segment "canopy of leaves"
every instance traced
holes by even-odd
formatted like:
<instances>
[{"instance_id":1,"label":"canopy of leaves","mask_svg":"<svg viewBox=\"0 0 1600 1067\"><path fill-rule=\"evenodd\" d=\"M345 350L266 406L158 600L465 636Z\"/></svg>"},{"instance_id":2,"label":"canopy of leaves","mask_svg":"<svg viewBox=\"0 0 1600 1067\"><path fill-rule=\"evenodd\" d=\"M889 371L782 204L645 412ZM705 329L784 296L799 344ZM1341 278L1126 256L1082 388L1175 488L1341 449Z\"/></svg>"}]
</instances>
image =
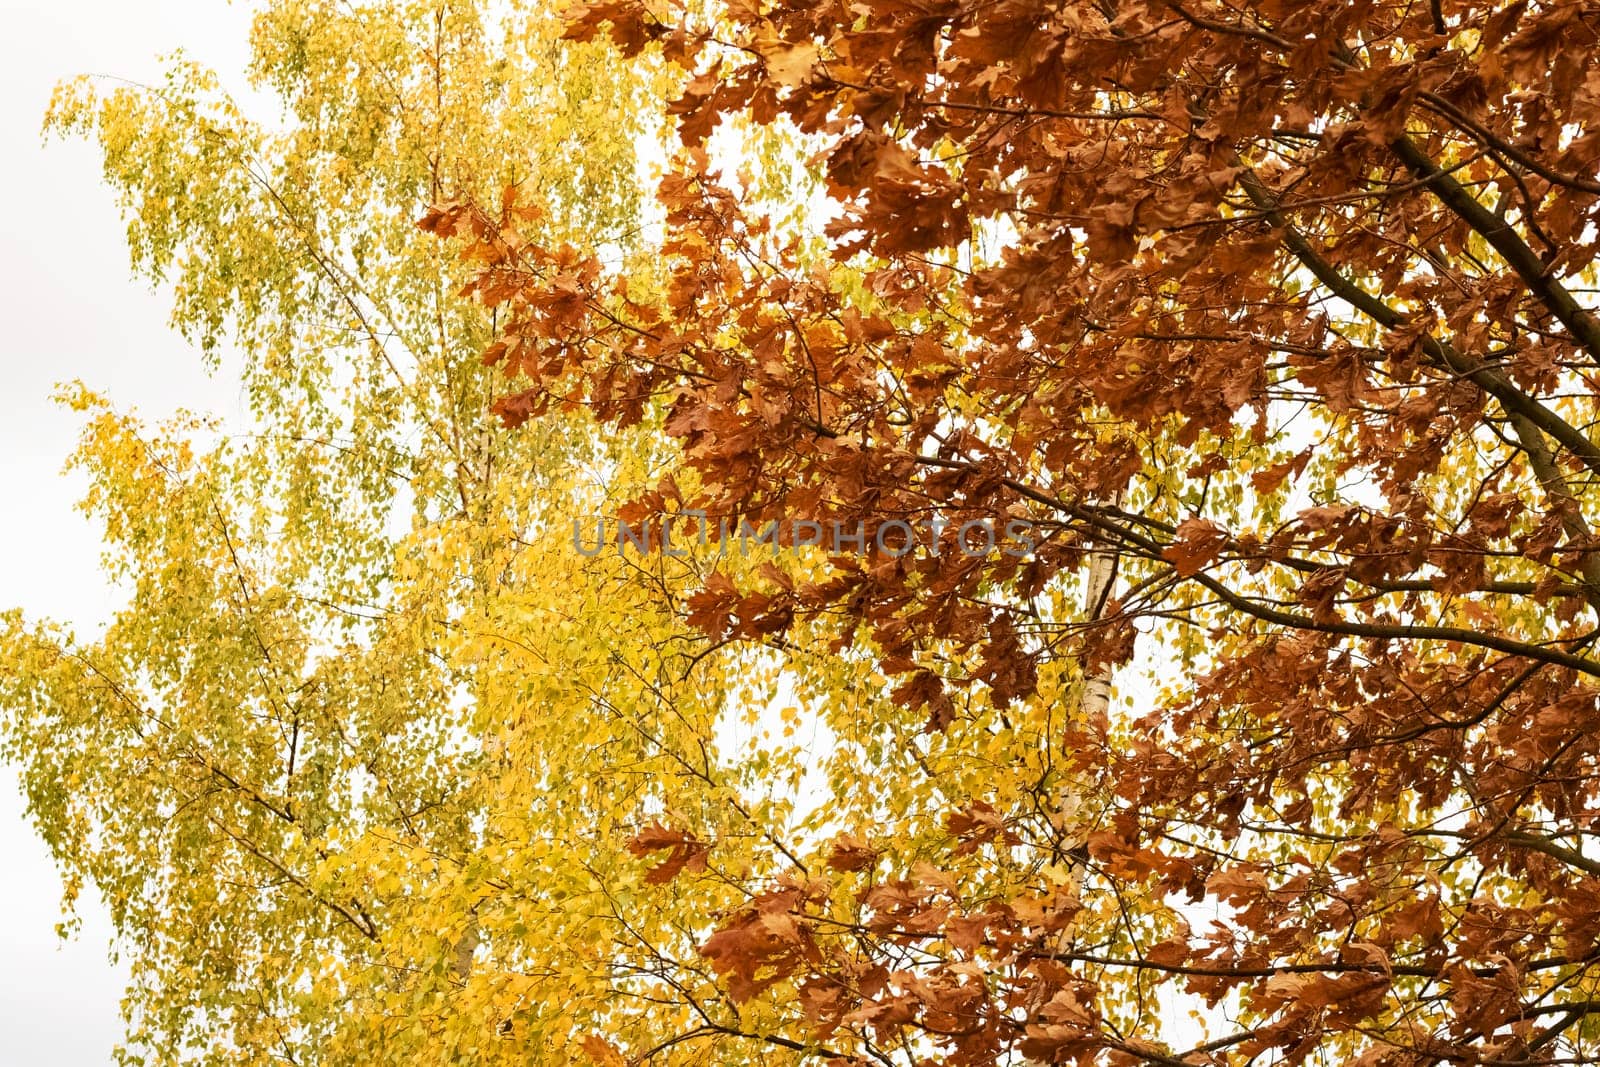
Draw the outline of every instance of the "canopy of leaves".
<instances>
[{"instance_id":1,"label":"canopy of leaves","mask_svg":"<svg viewBox=\"0 0 1600 1067\"><path fill-rule=\"evenodd\" d=\"M759 597L724 605L697 595L722 574L799 584L826 566L821 557L722 559L707 545L682 558L574 551L573 518L616 513L640 494L698 491L692 470L673 474L658 411L621 433L576 412L510 433L491 410L502 383L480 358L504 314L457 294L480 249L443 243L413 225L433 201L493 203L497 229L551 248L596 248L644 294L663 289L639 179L661 116L650 107L679 77L659 62L621 67L607 47L560 42L561 24L540 8L465 2L354 5L274 0L255 19L253 77L283 113L252 120L207 72L177 60L161 87L64 85L49 115L54 131L95 138L126 214L135 269L175 294L174 323L207 351L239 347L254 423L234 428L186 414L152 426L79 385L60 396L85 419L75 464L91 486L84 507L104 527L107 568L130 598L104 632L83 636L14 611L0 615L0 702L5 756L20 766L33 819L56 856L71 901L89 884L107 901L131 975L123 1064L525 1064L643 1059L728 1064L794 1062L837 1051L816 1033L783 968L756 962L715 928L759 894L835 913L840 946L869 911L857 894L885 878L925 901L964 871L971 891L1066 914L1070 874L1031 851L1004 858L974 849L951 861L952 811L972 811L974 840L1057 840L1058 749L1074 679L1066 663L1041 674L1035 703L1002 711L974 693L947 733L923 738L921 710L899 706L869 657L830 649L832 631L800 620L768 648L704 637L688 620L764 614ZM774 913L767 951L777 961L811 959L810 934ZM786 167L770 159L761 180L780 192ZM995 813L1031 806L1032 816L1002 828Z\"/></svg>"},{"instance_id":2,"label":"canopy of leaves","mask_svg":"<svg viewBox=\"0 0 1600 1067\"><path fill-rule=\"evenodd\" d=\"M998 869L1020 856L1073 868L1071 896L999 896L973 875L865 883L850 923L805 883L763 889L702 945L734 1000L787 999L843 1062L1141 1062L1572 1063L1600 1056L1600 853L1594 842L1600 750L1596 416L1600 322L1593 313L1600 211L1600 8L1579 0L1343 4L1137 0L728 3L709 14L651 0L609 0L576 11L569 36L676 63L684 80L668 106L680 143L657 194L665 212L659 289L507 229L469 199L441 203L423 226L465 239L482 266L471 291L510 316L487 356L508 371L503 417L535 428L580 407L625 428L661 409L696 489L638 498L644 514L692 506L736 521L801 516L866 526L945 519L943 551L841 557L798 581L721 575L701 595L728 609L696 617L713 636L768 642L815 625L871 656L939 737L975 728L974 704L1036 716L1051 679L1083 663L1089 685L1047 737L1070 781L952 817L949 827ZM818 195L800 217L778 218L758 184L724 166L726 134L777 129L811 159ZM1023 517L1047 534L1028 558L956 552L961 523ZM1171 1014L1193 1004L1221 1028L1189 1041ZM1036 755L1013 751L994 775L1004 784ZM1042 809L1059 834L1014 829ZM680 845L678 882L704 883ZM871 870L854 844L838 866Z\"/></svg>"}]
</instances>

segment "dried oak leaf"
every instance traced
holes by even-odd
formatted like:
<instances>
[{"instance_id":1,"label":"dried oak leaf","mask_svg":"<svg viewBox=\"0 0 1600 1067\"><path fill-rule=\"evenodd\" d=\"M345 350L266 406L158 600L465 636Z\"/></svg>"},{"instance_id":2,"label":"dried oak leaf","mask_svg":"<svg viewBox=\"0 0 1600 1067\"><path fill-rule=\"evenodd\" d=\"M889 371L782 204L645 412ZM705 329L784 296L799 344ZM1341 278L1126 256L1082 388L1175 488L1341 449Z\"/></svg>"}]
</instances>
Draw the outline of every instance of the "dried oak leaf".
<instances>
[{"instance_id":1,"label":"dried oak leaf","mask_svg":"<svg viewBox=\"0 0 1600 1067\"><path fill-rule=\"evenodd\" d=\"M1162 552L1162 557L1172 564L1179 574L1186 577L1196 574L1219 556L1228 539L1226 531L1215 523L1205 519L1191 518L1178 525L1174 539Z\"/></svg>"},{"instance_id":2,"label":"dried oak leaf","mask_svg":"<svg viewBox=\"0 0 1600 1067\"><path fill-rule=\"evenodd\" d=\"M685 831L671 829L658 822L652 822L629 841L628 848L633 855L641 857L655 852L666 851L668 856L648 872L645 881L651 885L665 884L684 871L699 872L705 869L709 844L698 840Z\"/></svg>"}]
</instances>

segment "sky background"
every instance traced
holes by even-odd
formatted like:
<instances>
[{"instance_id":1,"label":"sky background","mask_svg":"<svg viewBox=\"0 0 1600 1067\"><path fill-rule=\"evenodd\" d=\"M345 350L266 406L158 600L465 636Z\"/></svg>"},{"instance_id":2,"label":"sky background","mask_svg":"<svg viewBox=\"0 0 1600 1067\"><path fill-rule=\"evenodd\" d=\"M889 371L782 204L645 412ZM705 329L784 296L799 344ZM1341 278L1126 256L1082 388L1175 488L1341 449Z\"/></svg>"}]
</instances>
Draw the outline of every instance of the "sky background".
<instances>
[{"instance_id":1,"label":"sky background","mask_svg":"<svg viewBox=\"0 0 1600 1067\"><path fill-rule=\"evenodd\" d=\"M99 533L74 507L84 483L60 472L76 438L79 417L49 401L56 383L77 379L152 420L182 407L236 416L241 407L237 383L226 370L208 377L197 354L167 327L168 299L132 277L114 196L101 182L97 151L89 144L40 140L40 122L54 83L82 72L153 81L162 69L158 57L178 47L221 73L227 86L242 91L249 16L246 8L219 0L78 0L70 4L0 0L8 44L0 72L0 138L6 164L0 170L0 301L5 329L0 345L0 498L8 509L0 520L0 611L19 605L32 617L51 617L85 634L105 623L121 600L99 572ZM80 903L81 932L64 944L56 937L61 884L42 842L27 821L14 767L2 767L0 779L0 1067L102 1067L121 1031L118 1009L124 973L108 959L110 925L99 900L88 896Z\"/></svg>"}]
</instances>

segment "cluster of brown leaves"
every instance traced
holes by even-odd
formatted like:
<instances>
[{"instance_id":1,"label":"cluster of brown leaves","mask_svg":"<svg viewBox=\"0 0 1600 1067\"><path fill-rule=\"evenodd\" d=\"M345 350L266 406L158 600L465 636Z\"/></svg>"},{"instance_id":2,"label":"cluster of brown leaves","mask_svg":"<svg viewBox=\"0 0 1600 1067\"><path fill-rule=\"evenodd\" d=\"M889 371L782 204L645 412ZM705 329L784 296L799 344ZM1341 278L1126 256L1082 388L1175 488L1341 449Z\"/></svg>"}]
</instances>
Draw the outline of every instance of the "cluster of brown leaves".
<instances>
[{"instance_id":1,"label":"cluster of brown leaves","mask_svg":"<svg viewBox=\"0 0 1600 1067\"><path fill-rule=\"evenodd\" d=\"M1593 1L1304 4L1278 0L789 0L729 3L715 29L644 0L609 0L574 15L574 36L608 34L625 55L656 48L689 73L672 113L685 149L661 187L670 283L661 299L639 295L584 251L530 247L498 216L464 203L440 207L423 225L465 239L480 268L471 289L511 314L489 355L518 385L500 409L514 423L562 405L627 425L658 409L704 492L654 502L755 521L803 514L850 525L945 519L945 551L838 559L828 580L742 592L720 577L698 603L699 621L723 634L763 640L805 614L842 608L936 727L952 721L951 689L982 687L1000 704L1032 695L1042 662L1073 655L1096 671L1128 661L1137 618L1204 636L1206 666L1168 703L1131 722L1089 713L1061 742L1093 785L1079 876L1159 917L1115 932L1076 931L1061 899L971 902L932 872L863 889L860 917L830 916L804 879L763 891L704 945L735 1000L786 982L819 1035L856 1034L843 1058L873 1055L910 1031L925 1062L996 1063L1014 1051L1040 1061L1194 1063L1333 1056L1364 1064L1592 1062L1600 1053L1600 853L1594 849L1600 746L1595 422L1600 323L1586 307L1600 232L1600 8ZM808 136L838 214L825 229L833 261L819 264L716 176L705 139L728 117L790 123ZM1244 1009L1239 1033L1186 1050L1111 1025L1101 991L1114 980L1142 997L1167 988ZM962 556L950 540L963 521L1021 515L1051 531L1028 558ZM1120 578L1081 618L1041 618L1036 599L1099 554L1114 553ZM956 829L985 848L1005 846L1005 815L974 813ZM884 945L917 946L917 966L895 970L880 959ZM1190 931L1191 901L1215 904L1209 931ZM698 855L671 841L674 874ZM929 670L931 647L960 669ZM870 869L859 848L840 870Z\"/></svg>"}]
</instances>

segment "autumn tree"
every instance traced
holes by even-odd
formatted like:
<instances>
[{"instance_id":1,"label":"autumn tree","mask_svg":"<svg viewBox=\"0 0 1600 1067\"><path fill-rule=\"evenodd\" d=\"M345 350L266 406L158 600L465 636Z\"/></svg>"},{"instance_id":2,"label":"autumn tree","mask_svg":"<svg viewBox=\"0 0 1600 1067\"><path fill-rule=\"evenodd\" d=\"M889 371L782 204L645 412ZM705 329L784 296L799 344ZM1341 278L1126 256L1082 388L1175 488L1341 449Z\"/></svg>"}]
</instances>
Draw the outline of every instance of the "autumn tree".
<instances>
[{"instance_id":1,"label":"autumn tree","mask_svg":"<svg viewBox=\"0 0 1600 1067\"><path fill-rule=\"evenodd\" d=\"M498 386L477 355L492 335L493 313L455 295L461 272L453 253L412 224L432 199L517 189L520 204L544 208L530 235L604 242L620 261L640 263L639 139L647 138L649 67L620 76L605 51L558 42L559 25L535 6L457 2L347 5L286 0L262 5L253 24L253 82L283 114L249 117L208 72L180 60L157 87L84 80L62 87L48 119L53 131L96 139L127 219L134 267L174 295L174 324L206 352L237 348L253 420L238 427L187 414L152 426L81 386L62 391L85 425L73 462L90 485L85 510L104 527L107 564L129 601L102 633L81 634L10 611L0 616L0 708L5 754L20 767L32 817L60 865L70 903L88 885L106 902L130 976L122 1063L497 1064L584 1058L581 1042L603 1032L628 1045L681 1029L686 1003L659 995L654 975L679 951L695 961L685 910L638 897L652 876L629 842L671 821L661 783L683 777L670 802L723 842L723 857L769 871L758 829L781 828L781 793L765 783L799 761L743 732L729 761L717 746L774 687L773 676L696 641L658 588L693 570L575 554L558 531L574 510L600 511L662 462L648 432L601 438L575 421L511 436L489 411ZM718 1016L727 1040L751 1043L736 1020Z\"/></svg>"},{"instance_id":2,"label":"autumn tree","mask_svg":"<svg viewBox=\"0 0 1600 1067\"><path fill-rule=\"evenodd\" d=\"M1595 291L1600 192L1600 9L1586 2L1301 4L1163 0L728 3L708 13L652 0L615 0L575 10L568 35L677 65L681 83L664 105L680 141L659 190L661 287L503 224L498 205L442 201L423 226L464 240L481 269L471 291L507 316L486 357L507 373L500 414L531 431L580 408L615 428L662 421L688 472L638 495L635 515L701 510L734 526L804 518L866 529L943 519L942 541L910 553L841 551L812 575L716 573L693 602L695 623L712 637L775 645L810 626L834 634L839 657L870 657L938 740L990 738L995 796L946 791L944 854L914 867L877 856L890 832L841 845L827 875L802 866L719 919L700 947L732 1004L787 1013L795 1040L845 1063L1578 1063L1600 1056L1600 852L1595 847L1600 587ZM764 130L806 155L815 186L786 218L728 142ZM1042 531L1029 555L959 552L961 525L1011 517ZM1011 713L1044 724L1050 772L1028 782L1032 735L1008 734ZM709 892L715 880L676 861L675 893ZM1015 862L1035 879L986 879Z\"/></svg>"},{"instance_id":3,"label":"autumn tree","mask_svg":"<svg viewBox=\"0 0 1600 1067\"><path fill-rule=\"evenodd\" d=\"M495 220L548 247L595 247L644 294L667 292L638 179L661 116L649 106L677 76L658 64L620 70L606 47L563 44L549 11L464 3L311 4L282 0L261 6L253 35L255 85L283 114L251 117L204 71L180 61L158 87L87 81L62 87L50 128L97 140L126 217L135 269L174 295L174 323L205 351L239 350L251 420L235 427L195 414L149 423L81 385L61 393L85 424L75 464L126 605L102 632L80 633L12 610L0 616L0 734L72 900L91 885L108 907L130 975L122 1063L229 1064L795 1063L885 1049L861 1024L819 1036L784 974L754 961L731 992L704 952L718 920L773 890L853 921L857 883L880 870L944 885L956 876L1022 908L1068 901L1072 872L1029 851L949 854L951 810L971 840L1057 832L1043 808L1030 826L996 822L1062 778L1054 738L1074 705L1070 663L1042 665L1033 699L1003 709L974 693L945 732L923 737L923 711L896 703L870 655L832 648L833 628L801 618L761 645L708 636L691 625L720 610L697 593L733 581L811 582L827 568L825 554L731 555L689 536L687 556L577 551L573 517L640 515L629 501L668 486L693 495L699 482L666 445L659 407L625 432L575 413L509 432L491 410L503 383L479 358L501 314L456 294L481 249L441 243L413 225L429 202L454 196L494 204ZM753 184L792 222L806 213L773 138L749 137L769 157ZM768 907L773 951L795 957L784 915Z\"/></svg>"}]
</instances>

